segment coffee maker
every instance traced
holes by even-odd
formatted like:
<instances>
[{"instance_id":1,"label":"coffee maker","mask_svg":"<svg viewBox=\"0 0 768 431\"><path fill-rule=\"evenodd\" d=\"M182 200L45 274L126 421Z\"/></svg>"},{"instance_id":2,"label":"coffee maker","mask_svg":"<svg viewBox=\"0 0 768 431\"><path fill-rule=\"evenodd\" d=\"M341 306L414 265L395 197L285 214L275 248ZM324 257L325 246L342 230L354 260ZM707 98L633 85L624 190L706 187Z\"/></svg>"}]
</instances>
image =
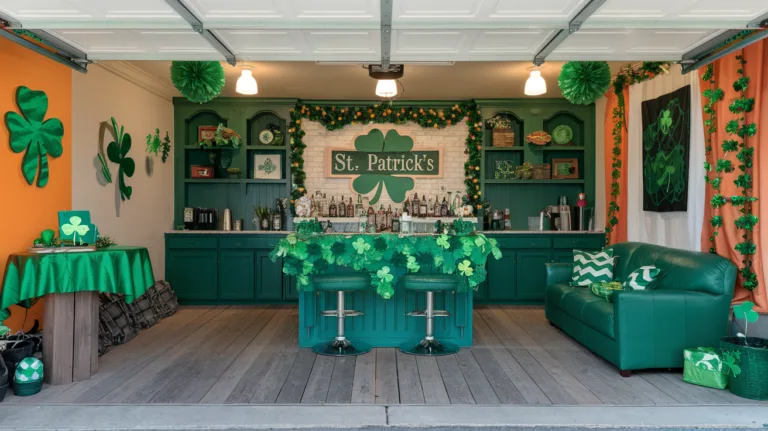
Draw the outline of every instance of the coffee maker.
<instances>
[{"instance_id":1,"label":"coffee maker","mask_svg":"<svg viewBox=\"0 0 768 431\"><path fill-rule=\"evenodd\" d=\"M571 219L571 209L567 202L567 196L561 196L558 200L558 205L550 205L546 207L541 211L540 216L539 230L571 231L572 224ZM549 219L547 227L545 224L545 217Z\"/></svg>"},{"instance_id":2,"label":"coffee maker","mask_svg":"<svg viewBox=\"0 0 768 431\"><path fill-rule=\"evenodd\" d=\"M217 210L213 208L188 207L184 209L184 225L186 230L217 230Z\"/></svg>"}]
</instances>

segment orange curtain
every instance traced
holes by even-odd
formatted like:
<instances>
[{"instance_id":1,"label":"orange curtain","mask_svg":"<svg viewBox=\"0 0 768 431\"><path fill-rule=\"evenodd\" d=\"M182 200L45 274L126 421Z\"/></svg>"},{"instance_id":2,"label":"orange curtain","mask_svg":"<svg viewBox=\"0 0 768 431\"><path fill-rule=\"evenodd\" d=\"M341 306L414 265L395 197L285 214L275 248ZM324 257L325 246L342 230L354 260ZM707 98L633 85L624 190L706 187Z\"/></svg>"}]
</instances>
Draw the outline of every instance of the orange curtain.
<instances>
[{"instance_id":1,"label":"orange curtain","mask_svg":"<svg viewBox=\"0 0 768 431\"><path fill-rule=\"evenodd\" d=\"M753 264L759 285L753 292L743 289L741 276L737 281L734 303L749 300L755 302L757 311L768 312L768 300L763 269L765 263L762 245L768 246L768 218L761 218L762 213L768 214L768 172L762 174L760 166L768 167L768 149L762 150L761 146L768 146L768 41L762 40L719 60L714 63L714 77L717 88L723 89L726 97L715 105L717 129L714 136L712 152L706 160L713 165L723 154L721 146L723 141L731 138L725 132L725 124L739 116L729 113L728 106L740 94L733 90L733 82L739 77L736 70L740 67L735 55L743 55L746 62L744 68L746 75L750 80L746 95L755 98L754 111L746 115L746 121L757 123L757 135L749 139L748 143L754 150L753 185L752 194L759 199L753 206L753 214L760 219L753 232L753 239L758 249L753 258ZM734 220L739 217L739 208L727 204L718 211L724 221L715 240L717 253L731 260L740 268L742 256L733 247L742 240L742 231L735 229ZM710 238L714 230L710 223L714 211L709 203L714 193L709 184L706 188L706 204L704 210L704 224L702 232L702 250L709 250L711 245ZM732 182L741 171L737 170L728 174L722 174L721 193L726 197L740 194L740 189ZM736 167L739 163L733 152L727 156ZM702 82L702 90L708 88L710 84ZM705 68L700 68L699 72L701 77Z\"/></svg>"},{"instance_id":2,"label":"orange curtain","mask_svg":"<svg viewBox=\"0 0 768 431\"><path fill-rule=\"evenodd\" d=\"M625 109L624 116L624 125L621 132L621 162L619 186L619 196L615 199L620 209L614 214L618 219L618 223L608 236L608 243L613 244L627 241L626 211L627 207L627 178L628 172L626 160L628 148L627 108L629 104L629 91L626 87L623 92ZM606 215L609 214L609 206L611 202L613 161L613 152L614 144L613 131L615 124L613 117L613 112L618 106L618 98L612 89L606 95L606 106L604 124L604 161L605 177Z\"/></svg>"}]
</instances>

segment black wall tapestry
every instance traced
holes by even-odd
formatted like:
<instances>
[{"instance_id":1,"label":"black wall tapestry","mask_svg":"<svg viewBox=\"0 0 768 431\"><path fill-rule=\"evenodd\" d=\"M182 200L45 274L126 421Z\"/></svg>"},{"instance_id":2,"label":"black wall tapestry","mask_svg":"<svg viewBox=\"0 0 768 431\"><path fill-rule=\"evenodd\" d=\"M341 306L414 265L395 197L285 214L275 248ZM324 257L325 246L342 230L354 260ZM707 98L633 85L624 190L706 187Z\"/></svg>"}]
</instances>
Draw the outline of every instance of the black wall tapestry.
<instances>
[{"instance_id":1,"label":"black wall tapestry","mask_svg":"<svg viewBox=\"0 0 768 431\"><path fill-rule=\"evenodd\" d=\"M642 102L643 152L643 211L666 212L687 211L690 140L690 85L652 100Z\"/></svg>"}]
</instances>

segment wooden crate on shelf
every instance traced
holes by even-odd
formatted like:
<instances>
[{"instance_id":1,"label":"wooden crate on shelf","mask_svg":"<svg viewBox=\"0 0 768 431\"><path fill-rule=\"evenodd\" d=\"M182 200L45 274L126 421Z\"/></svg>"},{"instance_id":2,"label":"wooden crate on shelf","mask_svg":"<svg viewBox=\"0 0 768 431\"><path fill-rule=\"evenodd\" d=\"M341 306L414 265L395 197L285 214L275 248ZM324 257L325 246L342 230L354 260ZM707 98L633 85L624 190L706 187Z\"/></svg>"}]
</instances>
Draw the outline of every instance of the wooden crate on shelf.
<instances>
[{"instance_id":1,"label":"wooden crate on shelf","mask_svg":"<svg viewBox=\"0 0 768 431\"><path fill-rule=\"evenodd\" d=\"M510 147L515 145L515 134L513 129L509 128L493 128L493 136L492 147Z\"/></svg>"},{"instance_id":2,"label":"wooden crate on shelf","mask_svg":"<svg viewBox=\"0 0 768 431\"><path fill-rule=\"evenodd\" d=\"M551 179L551 169L550 164L538 164L534 166L533 174L531 178L537 180L546 179Z\"/></svg>"}]
</instances>

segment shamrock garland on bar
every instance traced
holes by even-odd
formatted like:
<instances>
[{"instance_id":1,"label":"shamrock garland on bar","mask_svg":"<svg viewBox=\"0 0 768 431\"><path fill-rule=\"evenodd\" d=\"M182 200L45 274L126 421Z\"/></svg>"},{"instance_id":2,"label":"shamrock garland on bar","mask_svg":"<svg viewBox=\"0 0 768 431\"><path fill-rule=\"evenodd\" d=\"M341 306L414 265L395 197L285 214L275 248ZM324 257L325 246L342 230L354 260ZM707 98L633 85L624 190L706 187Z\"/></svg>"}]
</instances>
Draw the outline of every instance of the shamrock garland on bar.
<instances>
[{"instance_id":1,"label":"shamrock garland on bar","mask_svg":"<svg viewBox=\"0 0 768 431\"><path fill-rule=\"evenodd\" d=\"M750 291L755 289L758 285L757 277L753 269L753 256L756 252L756 245L753 240L753 228L758 222L758 218L753 214L752 207L757 198L752 195L753 176L752 175L754 148L749 145L749 138L755 136L757 132L757 126L755 122L746 123L746 114L754 110L755 99L746 97L746 91L749 84L750 78L745 75L744 68L745 61L742 54L735 57L739 63L739 68L737 72L739 76L733 84L733 89L741 94L729 106L729 110L732 114L739 115L737 119L729 120L724 131L733 138L724 140L722 144L723 156L717 160L715 170L718 176L710 182L715 190L715 194L711 200L711 204L716 211L723 207L729 201L734 207L739 207L741 215L734 222L738 230L743 230L742 241L735 245L735 250L743 256L742 262L743 266L739 271L743 279L743 286ZM720 172L731 173L737 169L727 157L729 152L737 152L736 158L741 163L737 166L740 172L734 181L735 185L741 189L741 194L727 198L720 193L720 180L719 176ZM710 222L716 229L722 226L722 219L719 214L714 216ZM705 75L711 79L713 74ZM711 239L714 242L714 235Z\"/></svg>"},{"instance_id":2,"label":"shamrock garland on bar","mask_svg":"<svg viewBox=\"0 0 768 431\"><path fill-rule=\"evenodd\" d=\"M714 66L710 63L706 68L702 78L703 81L709 84L709 87L703 91L703 96L707 101L703 108L704 113L708 116L704 121L706 140L706 147L705 148L707 159L711 156L714 143L714 138L717 128L716 103L723 99L724 95L724 91L720 88L716 88L714 76ZM705 160L705 182L711 185L715 191L715 195L720 195L721 174L726 166L718 164L713 177L709 176L713 169L709 162ZM714 229L713 233L709 239L711 243L709 251L716 254L716 238L719 234L718 230L722 225L722 218L720 214L720 207L713 207L713 216L710 222Z\"/></svg>"},{"instance_id":3,"label":"shamrock garland on bar","mask_svg":"<svg viewBox=\"0 0 768 431\"><path fill-rule=\"evenodd\" d=\"M669 68L669 63L663 62L643 62L639 68L627 67L620 70L612 84L613 91L617 98L617 107L612 110L612 118L615 126L612 131L613 145L612 153L611 192L606 221L606 243L610 245L610 234L619 221L616 213L620 210L617 200L621 193L620 188L620 183L622 162L621 157L622 129L626 127L626 107L623 93L624 89L634 84L649 80L662 73Z\"/></svg>"},{"instance_id":4,"label":"shamrock garland on bar","mask_svg":"<svg viewBox=\"0 0 768 431\"><path fill-rule=\"evenodd\" d=\"M295 214L295 201L306 193L306 175L303 155L306 145L303 141L305 133L302 129L302 120L319 121L328 131L339 130L349 125L360 124L405 124L411 121L425 128L441 129L465 120L469 130L466 140L465 184L468 198L468 203L478 210L483 208L480 186L481 153L483 136L483 121L479 110L473 101L456 104L448 108L414 107L395 106L390 102L358 106L323 106L306 104L299 101L291 111L291 120L289 129L291 166L293 178L293 188L290 201L292 210Z\"/></svg>"}]
</instances>

